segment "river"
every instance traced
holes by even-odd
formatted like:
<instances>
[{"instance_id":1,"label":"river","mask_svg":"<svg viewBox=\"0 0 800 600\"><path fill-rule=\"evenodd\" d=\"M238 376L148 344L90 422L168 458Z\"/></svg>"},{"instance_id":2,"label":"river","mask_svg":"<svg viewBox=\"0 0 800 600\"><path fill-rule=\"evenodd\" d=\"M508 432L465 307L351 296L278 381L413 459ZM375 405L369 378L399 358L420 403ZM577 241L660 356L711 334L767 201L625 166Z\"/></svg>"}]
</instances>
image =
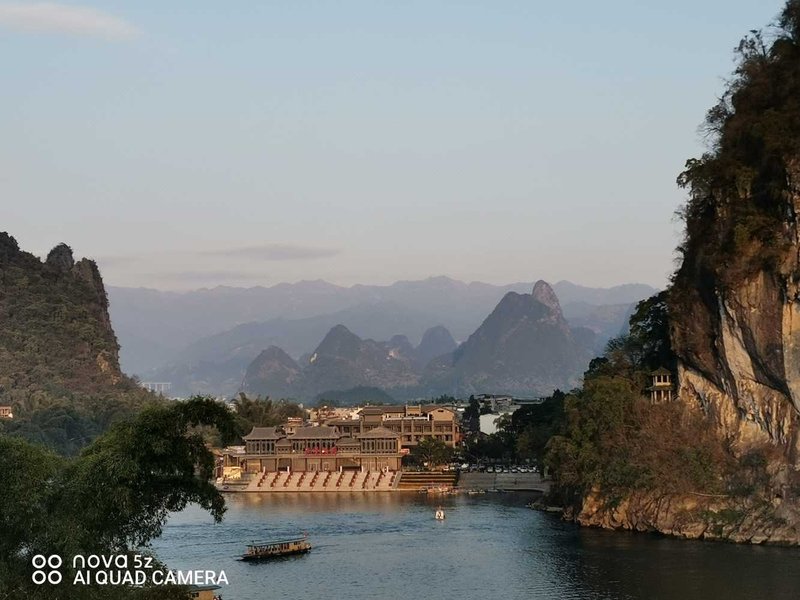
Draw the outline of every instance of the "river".
<instances>
[{"instance_id":1,"label":"river","mask_svg":"<svg viewBox=\"0 0 800 600\"><path fill-rule=\"evenodd\" d=\"M460 496L431 500L416 494L387 493L383 494L246 494L226 496L229 508L223 523L215 525L207 513L193 507L172 517L154 548L171 569L223 569L230 583L220 591L224 600L258 600L287 598L339 600L416 599L501 599L706 600L795 599L800 591L800 551L793 548L761 547L669 539L653 535L583 529L562 522L555 516L526 509L527 496L513 493ZM306 531L314 548L308 555L255 564L234 560L248 542L294 535ZM440 503L446 511L446 521L436 522L433 513Z\"/></svg>"}]
</instances>

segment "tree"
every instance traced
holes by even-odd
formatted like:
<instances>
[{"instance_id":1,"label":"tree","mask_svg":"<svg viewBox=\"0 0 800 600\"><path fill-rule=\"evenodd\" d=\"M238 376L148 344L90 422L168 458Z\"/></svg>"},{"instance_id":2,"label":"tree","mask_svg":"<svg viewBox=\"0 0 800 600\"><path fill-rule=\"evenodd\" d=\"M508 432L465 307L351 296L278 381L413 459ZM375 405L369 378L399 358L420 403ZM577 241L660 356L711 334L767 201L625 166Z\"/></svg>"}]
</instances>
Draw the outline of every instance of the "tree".
<instances>
[{"instance_id":1,"label":"tree","mask_svg":"<svg viewBox=\"0 0 800 600\"><path fill-rule=\"evenodd\" d=\"M295 403L284 400L275 401L268 397L262 399L261 397L251 398L241 392L238 398L233 401L236 418L237 429L239 436L247 434L255 426L269 427L283 424L291 417L304 417L304 411Z\"/></svg>"},{"instance_id":2,"label":"tree","mask_svg":"<svg viewBox=\"0 0 800 600\"><path fill-rule=\"evenodd\" d=\"M441 440L433 437L424 437L419 440L416 446L413 447L411 451L412 456L418 464L426 464L430 468L443 465L449 463L452 459L454 451Z\"/></svg>"},{"instance_id":3,"label":"tree","mask_svg":"<svg viewBox=\"0 0 800 600\"><path fill-rule=\"evenodd\" d=\"M473 432L478 431L479 427L480 403L472 394L469 399L469 405L464 411L462 419L465 430Z\"/></svg>"},{"instance_id":4,"label":"tree","mask_svg":"<svg viewBox=\"0 0 800 600\"><path fill-rule=\"evenodd\" d=\"M209 398L198 397L183 403L149 406L133 419L118 423L73 459L62 458L21 440L0 435L0 487L3 491L0 507L0 597L29 598L169 598L182 590L137 590L121 587L71 586L70 560L65 560L64 582L56 586L31 585L30 570L32 556L38 554L71 557L78 554L120 554L139 549L160 535L169 514L194 502L209 511L217 522L225 512L224 499L210 482L214 467L214 457L195 428L204 425L215 425L225 441L236 435L233 415L222 405Z\"/></svg>"},{"instance_id":5,"label":"tree","mask_svg":"<svg viewBox=\"0 0 800 600\"><path fill-rule=\"evenodd\" d=\"M545 399L542 403L520 408L512 414L509 428L516 438L516 453L518 458L532 460L539 468L543 467L547 444L551 437L562 433L565 426L564 404L566 395L559 390L555 390L552 396Z\"/></svg>"}]
</instances>

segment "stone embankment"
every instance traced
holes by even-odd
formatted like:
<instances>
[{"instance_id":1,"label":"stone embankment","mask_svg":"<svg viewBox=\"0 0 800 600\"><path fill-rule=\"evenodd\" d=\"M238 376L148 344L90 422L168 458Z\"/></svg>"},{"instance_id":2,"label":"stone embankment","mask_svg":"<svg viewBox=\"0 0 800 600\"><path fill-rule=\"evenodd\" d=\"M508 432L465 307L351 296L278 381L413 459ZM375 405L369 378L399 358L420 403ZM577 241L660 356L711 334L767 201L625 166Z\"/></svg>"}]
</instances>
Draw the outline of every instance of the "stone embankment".
<instances>
[{"instance_id":1,"label":"stone embankment","mask_svg":"<svg viewBox=\"0 0 800 600\"><path fill-rule=\"evenodd\" d=\"M463 489L472 489L481 490L496 489L510 491L533 491L545 493L549 490L550 482L542 480L540 474L532 473L474 473L462 473L458 482L459 487Z\"/></svg>"}]
</instances>

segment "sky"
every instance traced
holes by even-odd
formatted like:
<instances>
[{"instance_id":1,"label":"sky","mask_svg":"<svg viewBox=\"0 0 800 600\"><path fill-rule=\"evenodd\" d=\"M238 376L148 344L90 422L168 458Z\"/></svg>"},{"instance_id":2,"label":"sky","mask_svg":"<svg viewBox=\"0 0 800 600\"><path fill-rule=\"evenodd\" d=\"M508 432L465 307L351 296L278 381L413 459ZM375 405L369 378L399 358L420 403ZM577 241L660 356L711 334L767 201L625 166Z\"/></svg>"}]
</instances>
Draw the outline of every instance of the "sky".
<instances>
[{"instance_id":1,"label":"sky","mask_svg":"<svg viewBox=\"0 0 800 600\"><path fill-rule=\"evenodd\" d=\"M686 160L704 151L698 127L733 68L733 48L748 30L769 25L783 4L775 0L484 1L206 1L0 2L0 228L15 236L23 248L41 256L60 241L98 262L107 284L181 290L220 285L252 286L321 278L339 284L381 284L440 275L499 284L543 278L603 287L631 281L663 286L672 270L681 227L673 215L686 196L674 183Z\"/></svg>"}]
</instances>

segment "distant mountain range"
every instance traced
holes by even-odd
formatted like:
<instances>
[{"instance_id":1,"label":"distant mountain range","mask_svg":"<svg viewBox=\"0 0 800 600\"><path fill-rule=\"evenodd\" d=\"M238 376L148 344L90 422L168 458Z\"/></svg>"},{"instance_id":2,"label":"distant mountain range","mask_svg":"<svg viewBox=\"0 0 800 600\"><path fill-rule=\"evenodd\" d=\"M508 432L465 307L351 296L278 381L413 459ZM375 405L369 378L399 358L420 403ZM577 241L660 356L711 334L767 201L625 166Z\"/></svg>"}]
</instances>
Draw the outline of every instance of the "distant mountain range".
<instances>
[{"instance_id":1,"label":"distant mountain range","mask_svg":"<svg viewBox=\"0 0 800 600\"><path fill-rule=\"evenodd\" d=\"M545 281L538 281L530 294L507 293L492 312L472 335L451 354L434 360L429 364L421 380L423 395L436 395L447 391L458 396L481 393L510 393L525 396L550 394L555 388L570 389L578 384L580 376L594 353L595 335L589 328L571 329L563 315L557 298L552 288Z\"/></svg>"},{"instance_id":2,"label":"distant mountain range","mask_svg":"<svg viewBox=\"0 0 800 600\"><path fill-rule=\"evenodd\" d=\"M434 277L418 281L403 281L385 286L359 285L344 287L321 281L305 281L268 287L241 288L221 287L179 293L140 288L109 287L110 314L121 345L120 360L124 371L148 379L173 380L173 389L180 393L203 390L212 393L232 393L241 382L247 364L269 345L277 345L296 359L310 352L331 327L340 323L362 338L385 340L396 334L404 334L415 345L427 329L437 325L444 325L458 341L468 337L505 294L512 291L522 294L532 289L533 283L518 283L500 286L477 282L466 283L445 277ZM618 333L632 304L655 293L655 288L641 284L628 284L605 289L584 287L563 281L552 286L561 302L565 317L572 324L573 312L603 340ZM604 307L595 319L591 311L596 307Z\"/></svg>"},{"instance_id":3,"label":"distant mountain range","mask_svg":"<svg viewBox=\"0 0 800 600\"><path fill-rule=\"evenodd\" d=\"M248 393L288 397L307 400L369 387L381 390L400 400L445 394L464 395L483 392L497 392L527 395L544 395L556 388L568 389L575 386L592 355L596 334L585 328L571 329L564 317L554 291L546 282L538 281L529 295L509 291L467 341L458 347L446 327L438 326L426 331L419 345L414 347L405 335L396 335L384 342L360 338L341 323L331 328L313 352L297 361L277 346L266 348L247 368L241 387Z\"/></svg>"}]
</instances>

